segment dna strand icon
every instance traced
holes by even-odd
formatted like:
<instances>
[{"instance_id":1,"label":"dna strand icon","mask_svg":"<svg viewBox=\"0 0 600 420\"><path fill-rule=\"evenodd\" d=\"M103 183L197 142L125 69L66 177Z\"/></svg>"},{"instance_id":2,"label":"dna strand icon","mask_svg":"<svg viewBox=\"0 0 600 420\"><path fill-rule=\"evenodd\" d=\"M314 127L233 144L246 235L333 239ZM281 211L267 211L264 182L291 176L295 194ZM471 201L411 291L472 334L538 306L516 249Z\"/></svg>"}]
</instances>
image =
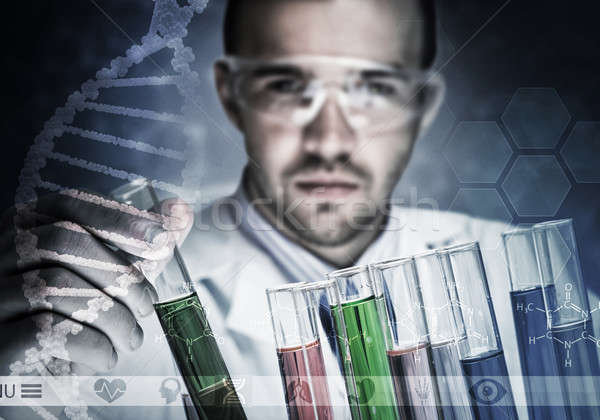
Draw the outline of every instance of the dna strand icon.
<instances>
[{"instance_id":1,"label":"dna strand icon","mask_svg":"<svg viewBox=\"0 0 600 420\"><path fill-rule=\"evenodd\" d=\"M154 0L155 4L149 30L140 43L132 45L123 55L112 60L109 66L98 71L95 78L84 82L79 89L69 96L65 105L58 108L36 137L26 157L15 196L15 228L18 236L15 241L18 258L24 260L41 251L36 248L36 238L19 228L22 217L27 214L27 205L47 191L74 195L75 188L88 188L102 193L143 177L156 189L175 194L191 203L196 202L200 195L194 188L198 174L188 156L198 156L203 143L202 127L194 123L203 112L196 101L200 93L199 75L189 67L195 59L192 49L184 44L188 26L194 16L203 13L209 0ZM77 378L72 375L69 361L54 356L67 353L65 346L68 334L78 334L82 326L68 319L54 323L52 314L38 317L38 345L25 351L24 359L10 364L10 375L56 375L55 379L65 376L64 385L56 385L55 394L67 403L63 414L69 419L89 419L86 404L79 398ZM113 303L98 291L66 290L45 287L45 282L33 272L25 278L24 293L31 305L41 303L51 310L47 297L66 296L88 296L87 308L76 313L73 318L93 322L99 312L108 310ZM152 103L148 94L141 94L144 105L122 103L139 96L129 92L139 93L141 88L144 92L155 91L158 108L177 101L166 101L164 97L179 99L179 110L148 109L145 104ZM34 412L44 419L57 418L42 406L30 405ZM125 288L136 279L124 269L120 286ZM160 66L165 57L172 57L166 65Z\"/></svg>"}]
</instances>

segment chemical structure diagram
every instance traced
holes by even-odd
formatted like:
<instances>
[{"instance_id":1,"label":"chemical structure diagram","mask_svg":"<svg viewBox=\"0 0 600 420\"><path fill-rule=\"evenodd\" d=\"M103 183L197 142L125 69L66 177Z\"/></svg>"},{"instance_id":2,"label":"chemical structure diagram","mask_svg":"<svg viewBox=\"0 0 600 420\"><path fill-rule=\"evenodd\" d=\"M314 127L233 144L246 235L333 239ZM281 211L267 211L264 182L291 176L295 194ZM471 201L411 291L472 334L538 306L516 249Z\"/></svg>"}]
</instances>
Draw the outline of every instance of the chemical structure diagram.
<instances>
[{"instance_id":1,"label":"chemical structure diagram","mask_svg":"<svg viewBox=\"0 0 600 420\"><path fill-rule=\"evenodd\" d=\"M187 349L187 357L191 363L194 359L194 345L199 341L211 336L217 343L224 344L224 338L213 333L207 322L204 322L203 329L197 332L196 336L190 337L189 335L185 336L181 334L182 330L187 332L191 329L186 327L185 323L191 326L203 323L197 320L202 319L206 320L206 311L196 298L190 298L183 301L178 305L160 316L161 323L165 332L164 337L173 340L178 340L184 343ZM157 337L163 337L162 335Z\"/></svg>"},{"instance_id":2,"label":"chemical structure diagram","mask_svg":"<svg viewBox=\"0 0 600 420\"><path fill-rule=\"evenodd\" d=\"M574 365L571 356L571 349L573 345L593 344L600 350L600 338L595 337L591 332L591 315L596 311L600 310L600 302L596 308L589 310L585 310L571 300L571 295L573 288L572 283L565 283L564 288L564 299L561 304L554 309L549 309L541 308L532 303L525 304L520 302L516 304L515 311L527 314L537 311L544 313L547 321L546 326L546 332L538 336L530 336L528 341L529 345L535 345L540 340L549 340L563 347L565 352L565 357L563 361L565 368L570 368ZM579 324L578 330L581 332L571 339L561 339L554 334L557 329L562 327L552 327L552 320L558 316L560 311L568 311L580 320L572 324Z\"/></svg>"}]
</instances>

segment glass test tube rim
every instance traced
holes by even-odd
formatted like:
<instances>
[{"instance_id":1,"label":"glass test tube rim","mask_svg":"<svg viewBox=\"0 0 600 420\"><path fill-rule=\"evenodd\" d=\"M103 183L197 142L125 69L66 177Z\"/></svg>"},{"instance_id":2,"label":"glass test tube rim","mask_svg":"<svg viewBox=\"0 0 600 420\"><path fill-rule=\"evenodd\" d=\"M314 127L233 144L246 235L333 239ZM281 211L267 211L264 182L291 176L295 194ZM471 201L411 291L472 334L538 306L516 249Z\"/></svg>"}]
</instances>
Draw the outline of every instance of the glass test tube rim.
<instances>
[{"instance_id":1,"label":"glass test tube rim","mask_svg":"<svg viewBox=\"0 0 600 420\"><path fill-rule=\"evenodd\" d=\"M172 303L181 299L191 297L197 294L198 293L194 290L169 298L155 302L154 305L161 304L165 304Z\"/></svg>"},{"instance_id":2,"label":"glass test tube rim","mask_svg":"<svg viewBox=\"0 0 600 420\"><path fill-rule=\"evenodd\" d=\"M374 269L378 269L382 270L388 268L394 267L406 262L413 260L413 256L407 256L405 257L401 257L390 259L375 263L368 264L368 265L372 270Z\"/></svg>"},{"instance_id":3,"label":"glass test tube rim","mask_svg":"<svg viewBox=\"0 0 600 420\"><path fill-rule=\"evenodd\" d=\"M415 262L412 256L402 257L387 260L375 263L368 264L369 270L371 277L371 290L376 298L381 298L383 295L383 280L374 274L376 270L382 272L385 270L398 267L407 264L407 263L411 265L411 268L415 276L417 276L417 272Z\"/></svg>"},{"instance_id":4,"label":"glass test tube rim","mask_svg":"<svg viewBox=\"0 0 600 420\"><path fill-rule=\"evenodd\" d=\"M265 292L267 295L280 292L291 291L296 289L300 289L307 284L309 283L305 281L301 281L303 282L299 282L291 283L265 289Z\"/></svg>"},{"instance_id":5,"label":"glass test tube rim","mask_svg":"<svg viewBox=\"0 0 600 420\"><path fill-rule=\"evenodd\" d=\"M410 258L416 261L418 259L429 257L436 255L437 255L440 248L434 248L436 249L432 249L425 251L420 252L412 255Z\"/></svg>"},{"instance_id":6,"label":"glass test tube rim","mask_svg":"<svg viewBox=\"0 0 600 420\"><path fill-rule=\"evenodd\" d=\"M325 289L331 287L334 283L335 285L335 279L325 279L327 280L323 280L311 282L301 282L304 283L302 286L298 287L303 290L310 290L321 289L321 288Z\"/></svg>"},{"instance_id":7,"label":"glass test tube rim","mask_svg":"<svg viewBox=\"0 0 600 420\"><path fill-rule=\"evenodd\" d=\"M501 235L502 241L509 279L510 292L524 292L533 290L539 287L544 287L544 283L541 275L539 271L539 264L535 249L535 240L533 234L533 225L526 227L519 227L502 232ZM534 248L534 252L535 264L537 268L539 284L523 287L519 287L516 280L513 278L510 267L511 262L508 251L508 238L515 237L518 236L529 236Z\"/></svg>"},{"instance_id":8,"label":"glass test tube rim","mask_svg":"<svg viewBox=\"0 0 600 420\"><path fill-rule=\"evenodd\" d=\"M541 230L545 229L549 227L558 226L564 226L573 224L573 219L571 218L567 218L563 219L551 220L533 224L530 229L535 231L536 230Z\"/></svg>"},{"instance_id":9,"label":"glass test tube rim","mask_svg":"<svg viewBox=\"0 0 600 420\"><path fill-rule=\"evenodd\" d=\"M275 340L276 348L281 349L291 347L289 346L280 346L277 339L277 329L275 325L275 318L273 315L273 305L275 302L275 296L279 293L290 293L292 301L294 305L294 309L297 313L296 300L296 295L301 291L303 287L308 282L295 282L297 283L286 284L270 288L265 289L270 316ZM305 346L301 339L300 346ZM298 329L300 332L300 326L298 323Z\"/></svg>"},{"instance_id":10,"label":"glass test tube rim","mask_svg":"<svg viewBox=\"0 0 600 420\"><path fill-rule=\"evenodd\" d=\"M502 238L512 236L524 234L527 234L531 232L534 225L532 225L528 227L519 227L502 232L501 235Z\"/></svg>"},{"instance_id":11,"label":"glass test tube rim","mask_svg":"<svg viewBox=\"0 0 600 420\"><path fill-rule=\"evenodd\" d=\"M361 301L371 297L371 296L375 297L371 285L373 281L371 270L369 264L363 264L344 268L325 274L328 280L333 280L335 286L333 291L336 296L336 305L345 305ZM343 279L364 273L369 284L370 296L360 296L354 299L347 299L342 293L339 282Z\"/></svg>"},{"instance_id":12,"label":"glass test tube rim","mask_svg":"<svg viewBox=\"0 0 600 420\"><path fill-rule=\"evenodd\" d=\"M447 278L448 274L442 265L441 258L449 255L440 251L444 248L436 248L414 254L410 257L413 261L416 274L420 287L423 287L420 277L419 270L417 264L417 260L434 257L437 261L439 265L439 272L441 276L441 284L440 286L446 289L445 298L445 304L452 306L452 300L449 294L447 283L448 279ZM461 334L456 324L456 320L451 320L452 331L451 332L452 337L444 341L432 343L430 338L430 344L432 345L438 346L451 343L458 343L466 338L466 333ZM466 243L471 245L474 241Z\"/></svg>"},{"instance_id":13,"label":"glass test tube rim","mask_svg":"<svg viewBox=\"0 0 600 420\"><path fill-rule=\"evenodd\" d=\"M137 210L150 211L153 206L157 206L161 203L151 182L148 178L142 177L138 177L133 180L125 183L114 189L110 192L109 197L126 205L136 208ZM184 290L180 293L174 296L164 299L158 298L154 305L171 303L181 299L185 299L197 295L195 288L184 261L179 250L179 245L175 244L173 251L173 258L180 270L184 283ZM149 208L141 208L133 203L131 197L143 190L147 191L152 204ZM155 279L152 284L159 292L155 282L159 279Z\"/></svg>"},{"instance_id":14,"label":"glass test tube rim","mask_svg":"<svg viewBox=\"0 0 600 420\"><path fill-rule=\"evenodd\" d=\"M454 266L450 257L464 253L474 253L481 271L482 276L481 281L484 294L487 300L487 305L495 324L494 329L497 342L500 348L501 348L499 332L497 324L497 320L493 303L491 300L491 293L489 287L489 282L486 267L483 258L479 241L468 241L470 242L461 243L440 248L435 252L442 258L450 258L450 274L454 282L458 284L457 275L456 277ZM451 279L448 279L445 270L443 270L444 280L446 283Z\"/></svg>"},{"instance_id":15,"label":"glass test tube rim","mask_svg":"<svg viewBox=\"0 0 600 420\"><path fill-rule=\"evenodd\" d=\"M552 228L560 229L566 227L570 236L569 240L573 241L573 249L570 249L571 256L575 258L577 267L576 266L577 276L579 281L583 287L584 291L582 295L583 302L582 303L586 308L580 312L583 317L583 320L591 319L589 303L586 291L585 283L583 275L576 236L574 223L572 218L563 218L565 219L550 220L534 224L531 228L532 235L543 234ZM562 324L556 325L555 328L568 328L582 321L580 319ZM538 260L538 264L540 272L540 276L543 283L545 280L543 273L542 275L541 261ZM538 248L538 238L534 236L534 241L536 248L536 253ZM556 285L556 278L551 278L551 284ZM544 300L546 301L546 296L544 293Z\"/></svg>"},{"instance_id":16,"label":"glass test tube rim","mask_svg":"<svg viewBox=\"0 0 600 420\"><path fill-rule=\"evenodd\" d=\"M468 242L460 243L439 248L435 250L437 254L442 255L452 254L452 255L465 252L469 252L477 250L481 251L480 250L480 245L479 241L470 241Z\"/></svg>"},{"instance_id":17,"label":"glass test tube rim","mask_svg":"<svg viewBox=\"0 0 600 420\"><path fill-rule=\"evenodd\" d=\"M367 264L360 265L339 269L326 274L327 279L336 280L342 277L349 277L353 275L361 273L366 271L367 273L369 270L369 265Z\"/></svg>"},{"instance_id":18,"label":"glass test tube rim","mask_svg":"<svg viewBox=\"0 0 600 420\"><path fill-rule=\"evenodd\" d=\"M489 282L487 272L487 268L484 261L479 241L471 241L460 244L448 246L440 249L438 255L450 258L451 256L469 252L474 253L482 275L481 284L485 296L487 301L487 305L492 323L492 327L497 349L503 351L504 349L499 330L497 318L489 287ZM452 277L456 283L457 279L454 269L454 266L450 259L450 268Z\"/></svg>"},{"instance_id":19,"label":"glass test tube rim","mask_svg":"<svg viewBox=\"0 0 600 420\"><path fill-rule=\"evenodd\" d=\"M307 373L307 377L311 400L315 401L315 393L312 378L308 373L310 370L308 363L307 349L320 345L318 340L306 343L301 340L300 344L293 346L280 346L277 342L277 337L275 323L275 317L271 316L274 334L276 348L276 352L287 351L301 351L303 355L304 368ZM308 290L307 288L310 284L310 282L302 281L303 282L298 282L265 289L270 313L272 314L271 297L278 293L289 293L292 295L292 299L296 313L297 311L297 296ZM298 330L301 336L303 333L307 336L305 328L296 316L295 320L297 324ZM316 419L318 417L317 412L317 407L313 404L313 411Z\"/></svg>"},{"instance_id":20,"label":"glass test tube rim","mask_svg":"<svg viewBox=\"0 0 600 420\"><path fill-rule=\"evenodd\" d=\"M402 267L409 265L418 286L418 277L415 259L411 256L391 259L376 263L368 264L373 275L372 289L376 297L382 298L383 294L383 285L384 281L382 276L374 275L375 271L382 273L386 270ZM416 345L414 342L409 345L391 349L387 349L388 353L404 353L408 351L421 349L431 344L428 333L429 329L424 313L422 320L423 320L426 332L425 336L419 335ZM385 315L381 317L382 328L385 332L386 327L391 326L386 306ZM423 302L421 296L419 306L423 308ZM386 346L388 345L386 336Z\"/></svg>"}]
</instances>

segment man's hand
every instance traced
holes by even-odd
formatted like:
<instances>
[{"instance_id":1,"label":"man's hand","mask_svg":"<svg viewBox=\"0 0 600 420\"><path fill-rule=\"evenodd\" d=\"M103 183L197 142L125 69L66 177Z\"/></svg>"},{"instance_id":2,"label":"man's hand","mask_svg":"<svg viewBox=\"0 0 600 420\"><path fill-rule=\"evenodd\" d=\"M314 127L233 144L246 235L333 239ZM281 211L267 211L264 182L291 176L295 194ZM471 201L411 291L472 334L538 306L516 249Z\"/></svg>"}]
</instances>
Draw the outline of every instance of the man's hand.
<instances>
[{"instance_id":1,"label":"man's hand","mask_svg":"<svg viewBox=\"0 0 600 420\"><path fill-rule=\"evenodd\" d=\"M175 244L182 242L191 229L194 217L191 208L180 200L162 201L159 212L143 211L91 193L69 190L44 196L37 201L16 207L6 213L0 225L0 323L4 336L0 357L3 374L36 372L43 368L57 374L67 366L74 372L90 374L97 371L106 371L115 366L120 353L135 350L142 344L144 334L136 319L153 314L153 304L157 299L157 293L151 283L171 258Z\"/></svg>"}]
</instances>

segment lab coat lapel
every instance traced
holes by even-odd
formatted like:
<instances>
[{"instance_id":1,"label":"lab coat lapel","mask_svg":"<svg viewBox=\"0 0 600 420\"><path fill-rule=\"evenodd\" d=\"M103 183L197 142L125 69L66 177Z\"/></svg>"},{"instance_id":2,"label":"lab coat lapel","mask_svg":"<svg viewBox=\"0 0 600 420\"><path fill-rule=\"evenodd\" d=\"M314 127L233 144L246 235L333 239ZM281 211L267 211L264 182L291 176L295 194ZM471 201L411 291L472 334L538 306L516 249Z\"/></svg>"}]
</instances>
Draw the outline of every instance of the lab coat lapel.
<instances>
[{"instance_id":1,"label":"lab coat lapel","mask_svg":"<svg viewBox=\"0 0 600 420\"><path fill-rule=\"evenodd\" d=\"M286 238L269 223L249 204L241 185L233 196L242 210L242 214L240 230L245 239L251 243L256 249L255 257L244 266L239 268L240 272L236 280L229 311L226 318L226 326L231 330L243 334L253 333L255 338L272 342L272 328L269 317L265 289L295 282L324 280L326 272L332 272L333 268Z\"/></svg>"}]
</instances>

